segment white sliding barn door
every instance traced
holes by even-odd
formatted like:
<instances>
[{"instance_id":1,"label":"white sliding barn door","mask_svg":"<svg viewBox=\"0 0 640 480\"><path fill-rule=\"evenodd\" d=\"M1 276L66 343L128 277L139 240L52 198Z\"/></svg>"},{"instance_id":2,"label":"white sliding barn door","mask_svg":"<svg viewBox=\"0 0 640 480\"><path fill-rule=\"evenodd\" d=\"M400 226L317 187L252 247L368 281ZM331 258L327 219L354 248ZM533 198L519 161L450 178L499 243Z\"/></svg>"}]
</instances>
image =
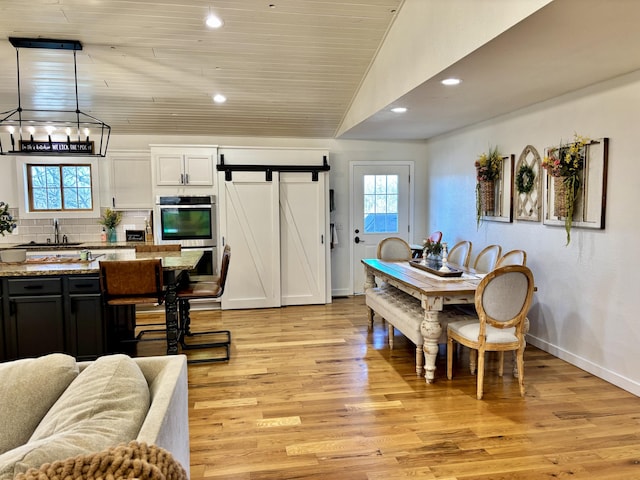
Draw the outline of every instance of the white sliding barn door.
<instances>
[{"instance_id":1,"label":"white sliding barn door","mask_svg":"<svg viewBox=\"0 0 640 480\"><path fill-rule=\"evenodd\" d=\"M283 305L321 304L327 301L326 274L327 241L326 234L326 174L318 174L318 180L313 182L311 173L280 172L280 210L281 272L281 300Z\"/></svg>"},{"instance_id":2,"label":"white sliding barn door","mask_svg":"<svg viewBox=\"0 0 640 480\"><path fill-rule=\"evenodd\" d=\"M274 307L280 306L280 244L279 199L279 173L274 171L272 181L266 182L264 172L233 172L232 181L225 181L223 171L219 175L219 218L221 242L218 247L229 244L231 248L230 266L225 291L222 297L222 309L231 309Z\"/></svg>"}]
</instances>

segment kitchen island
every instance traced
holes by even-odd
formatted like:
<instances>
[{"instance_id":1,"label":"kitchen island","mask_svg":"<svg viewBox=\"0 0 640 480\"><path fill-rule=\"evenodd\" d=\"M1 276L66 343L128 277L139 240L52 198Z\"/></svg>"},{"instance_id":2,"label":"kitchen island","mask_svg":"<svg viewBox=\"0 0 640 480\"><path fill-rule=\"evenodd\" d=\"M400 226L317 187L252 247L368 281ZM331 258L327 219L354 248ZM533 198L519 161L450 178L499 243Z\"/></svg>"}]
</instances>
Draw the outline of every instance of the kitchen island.
<instances>
[{"instance_id":1,"label":"kitchen island","mask_svg":"<svg viewBox=\"0 0 640 480\"><path fill-rule=\"evenodd\" d=\"M123 249L99 255L99 250L95 251L95 259L81 262L80 257L60 255L41 255L36 251L27 255L27 261L20 263L0 263L0 330L2 337L0 344L0 360L30 357L53 352L65 352L82 359L94 358L109 352L106 339L109 333L99 285L99 262L104 261L161 258L166 289L165 305L167 332L167 354L178 354L178 319L176 287L182 272L194 269L202 256L202 252L196 251L137 253L129 247Z\"/></svg>"}]
</instances>

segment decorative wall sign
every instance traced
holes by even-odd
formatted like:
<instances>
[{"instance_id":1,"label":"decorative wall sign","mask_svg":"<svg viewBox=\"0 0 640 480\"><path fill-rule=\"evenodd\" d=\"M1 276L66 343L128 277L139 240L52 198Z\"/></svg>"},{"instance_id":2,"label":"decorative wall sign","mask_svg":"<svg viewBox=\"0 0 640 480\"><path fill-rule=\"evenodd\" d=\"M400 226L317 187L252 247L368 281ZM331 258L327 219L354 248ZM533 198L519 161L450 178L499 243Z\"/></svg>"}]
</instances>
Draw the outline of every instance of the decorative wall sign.
<instances>
[{"instance_id":1,"label":"decorative wall sign","mask_svg":"<svg viewBox=\"0 0 640 480\"><path fill-rule=\"evenodd\" d=\"M89 154L94 155L94 141L69 141L63 142L53 141L32 141L19 141L20 153L48 154L46 153L67 154Z\"/></svg>"},{"instance_id":2,"label":"decorative wall sign","mask_svg":"<svg viewBox=\"0 0 640 480\"><path fill-rule=\"evenodd\" d=\"M515 155L512 154L507 156L503 156L499 179L495 183L495 206L493 215L482 215L480 220L484 220L509 223L513 221L513 196L512 192Z\"/></svg>"},{"instance_id":3,"label":"decorative wall sign","mask_svg":"<svg viewBox=\"0 0 640 480\"><path fill-rule=\"evenodd\" d=\"M541 159L537 150L532 145L528 145L523 149L515 168L514 186L515 206L515 216L517 220L535 221L539 221L542 208L541 181L542 176Z\"/></svg>"},{"instance_id":4,"label":"decorative wall sign","mask_svg":"<svg viewBox=\"0 0 640 480\"><path fill-rule=\"evenodd\" d=\"M605 229L606 186L607 182L608 147L608 138L593 139L585 146L584 165L579 174L579 189L573 212L572 227L599 229ZM544 191L544 209L543 224L548 225L561 226L565 227L566 223L562 213L562 205L556 205L562 200L562 195L556 195L559 183L553 181L559 179L551 175L544 169L543 181ZM546 152L556 150L558 147L549 147Z\"/></svg>"}]
</instances>

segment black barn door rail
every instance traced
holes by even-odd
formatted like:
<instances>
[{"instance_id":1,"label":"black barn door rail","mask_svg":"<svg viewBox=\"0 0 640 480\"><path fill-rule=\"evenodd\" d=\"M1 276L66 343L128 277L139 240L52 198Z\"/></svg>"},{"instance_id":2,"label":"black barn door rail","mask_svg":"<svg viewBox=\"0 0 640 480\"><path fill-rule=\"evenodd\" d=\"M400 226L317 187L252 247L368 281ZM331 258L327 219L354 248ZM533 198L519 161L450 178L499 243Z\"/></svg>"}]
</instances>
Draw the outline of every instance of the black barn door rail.
<instances>
[{"instance_id":1,"label":"black barn door rail","mask_svg":"<svg viewBox=\"0 0 640 480\"><path fill-rule=\"evenodd\" d=\"M318 181L318 173L331 170L327 160L327 155L323 156L323 163L321 166L315 165L254 165L250 164L236 165L225 165L224 160L224 154L220 154L220 162L217 166L217 171L225 171L225 181L232 181L232 172L236 171L251 172L256 172L265 171L265 181L272 181L272 174L274 171L283 172L310 172L312 175L312 181Z\"/></svg>"}]
</instances>

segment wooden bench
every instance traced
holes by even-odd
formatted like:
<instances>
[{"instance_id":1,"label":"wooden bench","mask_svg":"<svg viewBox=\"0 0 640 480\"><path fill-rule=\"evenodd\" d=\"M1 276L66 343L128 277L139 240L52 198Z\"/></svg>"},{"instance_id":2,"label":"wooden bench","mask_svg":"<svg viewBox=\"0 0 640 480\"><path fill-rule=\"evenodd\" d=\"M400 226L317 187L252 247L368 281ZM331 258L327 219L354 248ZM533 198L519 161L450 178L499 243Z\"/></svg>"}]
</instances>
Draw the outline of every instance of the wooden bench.
<instances>
[{"instance_id":1,"label":"wooden bench","mask_svg":"<svg viewBox=\"0 0 640 480\"><path fill-rule=\"evenodd\" d=\"M421 331L421 325L425 317L420 300L390 285L386 284L381 287L368 288L365 292L366 304L369 310L369 329L373 328L374 312L388 322L388 335L389 347L393 350L394 328L398 330L416 346L416 371L418 375L422 374L424 364L423 343L423 337ZM438 313L442 329L442 333L438 343L446 345L446 330L448 321L459 320L465 316L460 312L447 310Z\"/></svg>"}]
</instances>

